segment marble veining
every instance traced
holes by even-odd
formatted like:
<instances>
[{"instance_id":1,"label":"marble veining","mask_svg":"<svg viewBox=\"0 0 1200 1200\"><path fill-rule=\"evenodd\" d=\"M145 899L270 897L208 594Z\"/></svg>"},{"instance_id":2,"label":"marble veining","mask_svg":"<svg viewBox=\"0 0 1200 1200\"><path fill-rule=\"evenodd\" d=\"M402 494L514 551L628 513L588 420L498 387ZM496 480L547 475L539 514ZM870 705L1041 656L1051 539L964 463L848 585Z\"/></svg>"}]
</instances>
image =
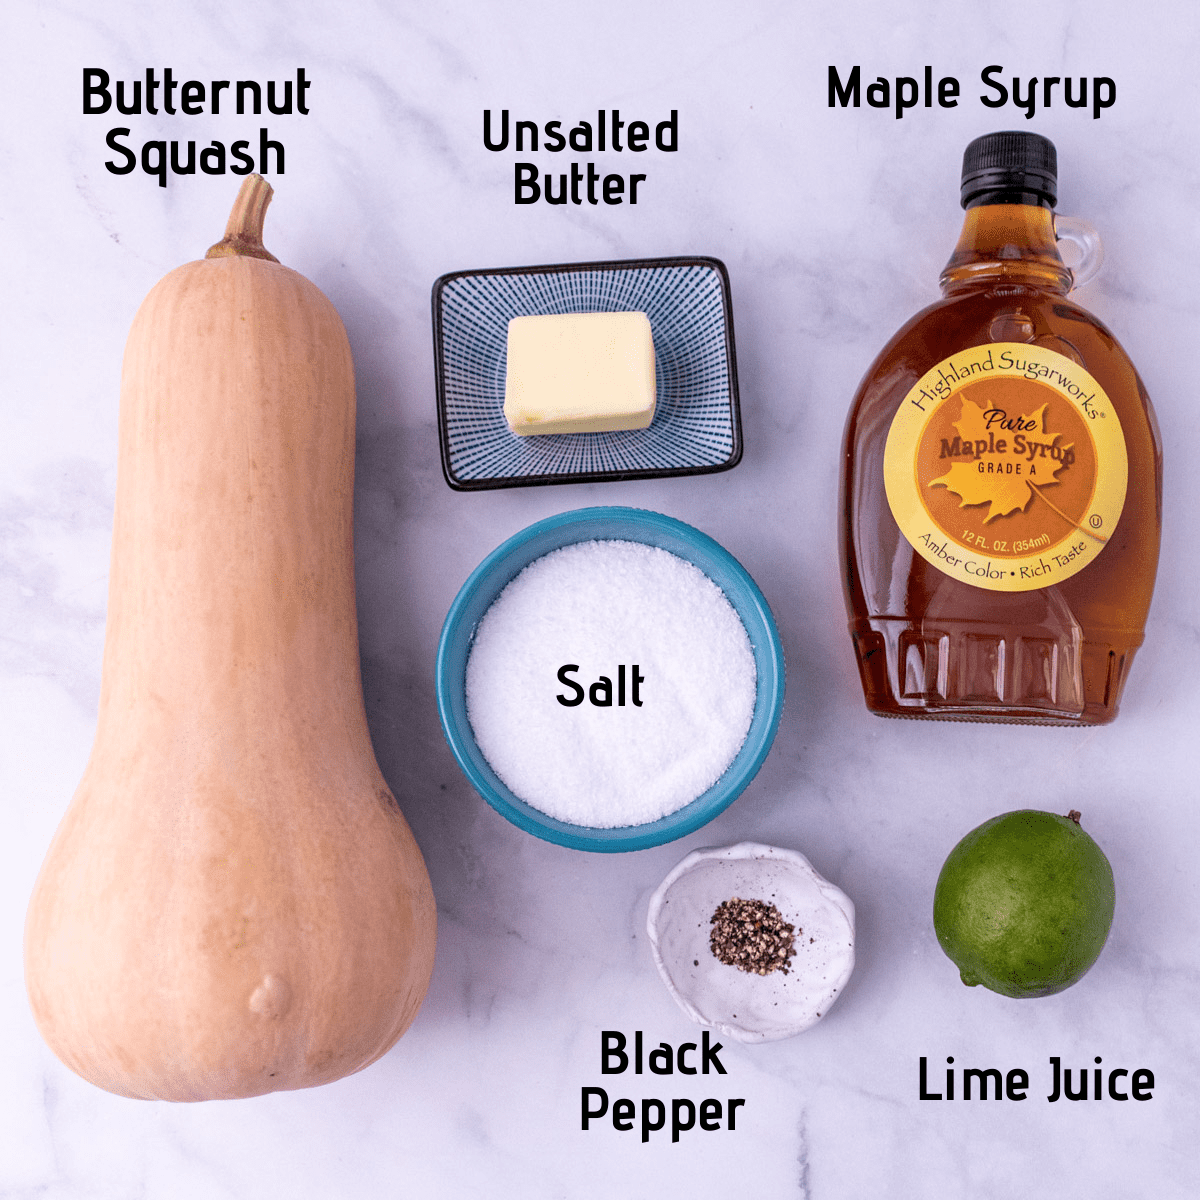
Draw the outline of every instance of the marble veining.
<instances>
[{"instance_id":1,"label":"marble veining","mask_svg":"<svg viewBox=\"0 0 1200 1200\"><path fill-rule=\"evenodd\" d=\"M926 0L902 10L875 0L843 5L544 0L516 4L190 3L153 14L140 3L13 0L0 44L4 376L0 418L0 771L7 836L0 841L0 1196L26 1198L394 1195L579 1200L613 1197L1112 1196L1173 1200L1194 1195L1200 1087L1200 864L1194 740L1200 709L1200 579L1190 526L1200 503L1193 407L1200 151L1192 77L1200 14L1171 0L1046 0L1033 15ZM115 469L121 349L136 307L156 280L221 237L236 178L109 173L105 134L123 125L131 147L153 139L256 140L262 126L286 148L265 244L330 295L348 328L358 376L356 563L365 699L379 762L426 855L440 908L439 951L431 992L412 1029L382 1061L335 1085L247 1101L177 1106L121 1100L78 1080L45 1049L30 1016L20 969L23 915L38 867L89 755L98 697ZM1116 724L1088 732L877 721L864 711L846 632L835 538L840 435L856 383L894 330L937 295L937 277L959 232L958 167L967 140L995 128L1036 128L1058 144L1062 211L1091 220L1105 239L1106 265L1078 296L1126 346L1156 404L1167 464L1162 565L1150 621ZM625 855L586 855L537 841L506 824L471 791L443 742L434 706L433 661L442 618L464 578L502 540L546 515L600 503L651 507L711 533L748 568L774 609L788 662L788 698L774 749L748 791L710 826L672 845ZM745 449L741 465L722 475L455 494L440 477L429 294L437 276L465 269L672 255L720 257L730 271ZM649 894L691 849L746 840L796 848L856 903L856 971L829 1016L795 1040L721 1050L725 1075L602 1074L601 1031L676 1045L699 1037L657 978L644 930ZM1024 806L1079 810L1113 864L1119 898L1109 945L1088 977L1063 995L1022 1003L963 986L934 939L929 909L939 864L962 833L1001 811ZM513 204L515 152L483 148L482 112L507 108L516 118L572 124L604 107L655 123L678 111L679 151L590 155L602 171L646 173L637 205ZM309 115L82 115L80 71L94 65L123 80L171 67L179 80L312 78ZM735 1131L640 1134L580 1121L581 1088L601 1086L614 1098L744 1098ZM1108 75L1118 99L1101 117L1056 105L1035 114L980 105L980 70L995 62L1008 77ZM826 68L860 64L864 78L954 74L963 85L956 109L829 109ZM1108 1067L1154 1071L1152 1101L1048 1101L1051 1057L1078 1070L1099 1055ZM1028 1100L921 1101L917 1065L1026 1069ZM560 173L570 159L541 153L529 160ZM273 1013L279 998L267 980L256 1004Z\"/></svg>"}]
</instances>

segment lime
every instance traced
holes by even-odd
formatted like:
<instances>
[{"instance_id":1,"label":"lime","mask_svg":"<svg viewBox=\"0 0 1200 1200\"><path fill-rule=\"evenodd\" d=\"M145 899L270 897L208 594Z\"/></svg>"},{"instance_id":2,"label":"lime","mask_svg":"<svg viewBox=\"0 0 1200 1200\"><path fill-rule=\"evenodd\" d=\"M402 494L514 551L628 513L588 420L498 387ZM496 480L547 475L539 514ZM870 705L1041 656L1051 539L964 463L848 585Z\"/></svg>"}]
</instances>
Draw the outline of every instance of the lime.
<instances>
[{"instance_id":1,"label":"lime","mask_svg":"<svg viewBox=\"0 0 1200 1200\"><path fill-rule=\"evenodd\" d=\"M934 926L940 945L959 969L963 983L971 987L980 984L1009 997L1026 998L1058 993L1078 981L1099 957L1111 925L1116 897L1110 863L1093 839L1080 827L1078 811L1064 817L1036 810L1021 810L997 816L968 833L950 853L939 876L934 896Z\"/></svg>"}]
</instances>

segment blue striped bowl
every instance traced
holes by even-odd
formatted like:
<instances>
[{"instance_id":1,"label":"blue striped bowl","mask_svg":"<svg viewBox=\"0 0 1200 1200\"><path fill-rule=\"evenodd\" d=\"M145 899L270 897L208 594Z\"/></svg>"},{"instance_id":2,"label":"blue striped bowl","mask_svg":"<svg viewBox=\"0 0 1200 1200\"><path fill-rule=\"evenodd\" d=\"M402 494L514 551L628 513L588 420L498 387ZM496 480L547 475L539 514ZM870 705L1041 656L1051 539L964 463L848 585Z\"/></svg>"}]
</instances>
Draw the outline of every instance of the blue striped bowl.
<instances>
[{"instance_id":1,"label":"blue striped bowl","mask_svg":"<svg viewBox=\"0 0 1200 1200\"><path fill-rule=\"evenodd\" d=\"M723 264L715 258L685 257L457 272L438 278L432 292L434 347L442 467L449 486L461 490L709 473L732 468L740 460L742 447L729 277ZM520 437L510 432L503 415L508 321L514 316L644 310L651 324L656 358L657 403L653 424L641 430Z\"/></svg>"}]
</instances>

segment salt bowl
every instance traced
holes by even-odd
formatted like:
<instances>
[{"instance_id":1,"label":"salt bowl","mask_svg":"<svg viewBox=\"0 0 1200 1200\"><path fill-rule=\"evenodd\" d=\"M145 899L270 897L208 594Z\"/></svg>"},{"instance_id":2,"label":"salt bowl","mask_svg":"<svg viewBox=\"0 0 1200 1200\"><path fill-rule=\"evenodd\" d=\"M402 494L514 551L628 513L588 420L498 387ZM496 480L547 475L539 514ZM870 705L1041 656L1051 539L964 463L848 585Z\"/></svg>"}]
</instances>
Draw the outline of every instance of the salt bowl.
<instances>
[{"instance_id":1,"label":"salt bowl","mask_svg":"<svg viewBox=\"0 0 1200 1200\"><path fill-rule=\"evenodd\" d=\"M754 778L773 742L782 711L784 688L784 659L778 631L766 600L744 567L715 540L684 522L653 511L613 506L582 509L553 516L527 527L493 551L467 579L447 614L439 644L437 664L437 698L443 732L459 764L476 790L494 809L524 831L570 848L604 852L637 850L660 845L695 831L728 807ZM527 565L561 547L596 540L632 541L665 550L694 565L723 592L745 629L754 658L756 676L754 707L749 730L734 759L716 782L693 800L655 821L601 828L559 820L529 804L505 784L479 746L468 715L466 691L467 665L476 631L493 601Z\"/></svg>"}]
</instances>

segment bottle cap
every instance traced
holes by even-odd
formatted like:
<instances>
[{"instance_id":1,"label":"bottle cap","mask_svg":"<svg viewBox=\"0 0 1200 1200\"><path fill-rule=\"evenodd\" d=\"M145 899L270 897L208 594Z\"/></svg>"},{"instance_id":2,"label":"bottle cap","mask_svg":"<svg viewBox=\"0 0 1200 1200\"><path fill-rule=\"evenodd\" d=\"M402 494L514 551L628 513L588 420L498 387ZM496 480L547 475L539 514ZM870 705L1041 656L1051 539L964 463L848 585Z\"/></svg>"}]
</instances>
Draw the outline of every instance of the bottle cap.
<instances>
[{"instance_id":1,"label":"bottle cap","mask_svg":"<svg viewBox=\"0 0 1200 1200\"><path fill-rule=\"evenodd\" d=\"M1004 131L981 136L970 143L964 152L960 198L963 209L982 203L1023 203L1038 204L1053 208L1057 200L1057 158L1055 146L1050 140L1038 134L1020 131Z\"/></svg>"}]
</instances>

